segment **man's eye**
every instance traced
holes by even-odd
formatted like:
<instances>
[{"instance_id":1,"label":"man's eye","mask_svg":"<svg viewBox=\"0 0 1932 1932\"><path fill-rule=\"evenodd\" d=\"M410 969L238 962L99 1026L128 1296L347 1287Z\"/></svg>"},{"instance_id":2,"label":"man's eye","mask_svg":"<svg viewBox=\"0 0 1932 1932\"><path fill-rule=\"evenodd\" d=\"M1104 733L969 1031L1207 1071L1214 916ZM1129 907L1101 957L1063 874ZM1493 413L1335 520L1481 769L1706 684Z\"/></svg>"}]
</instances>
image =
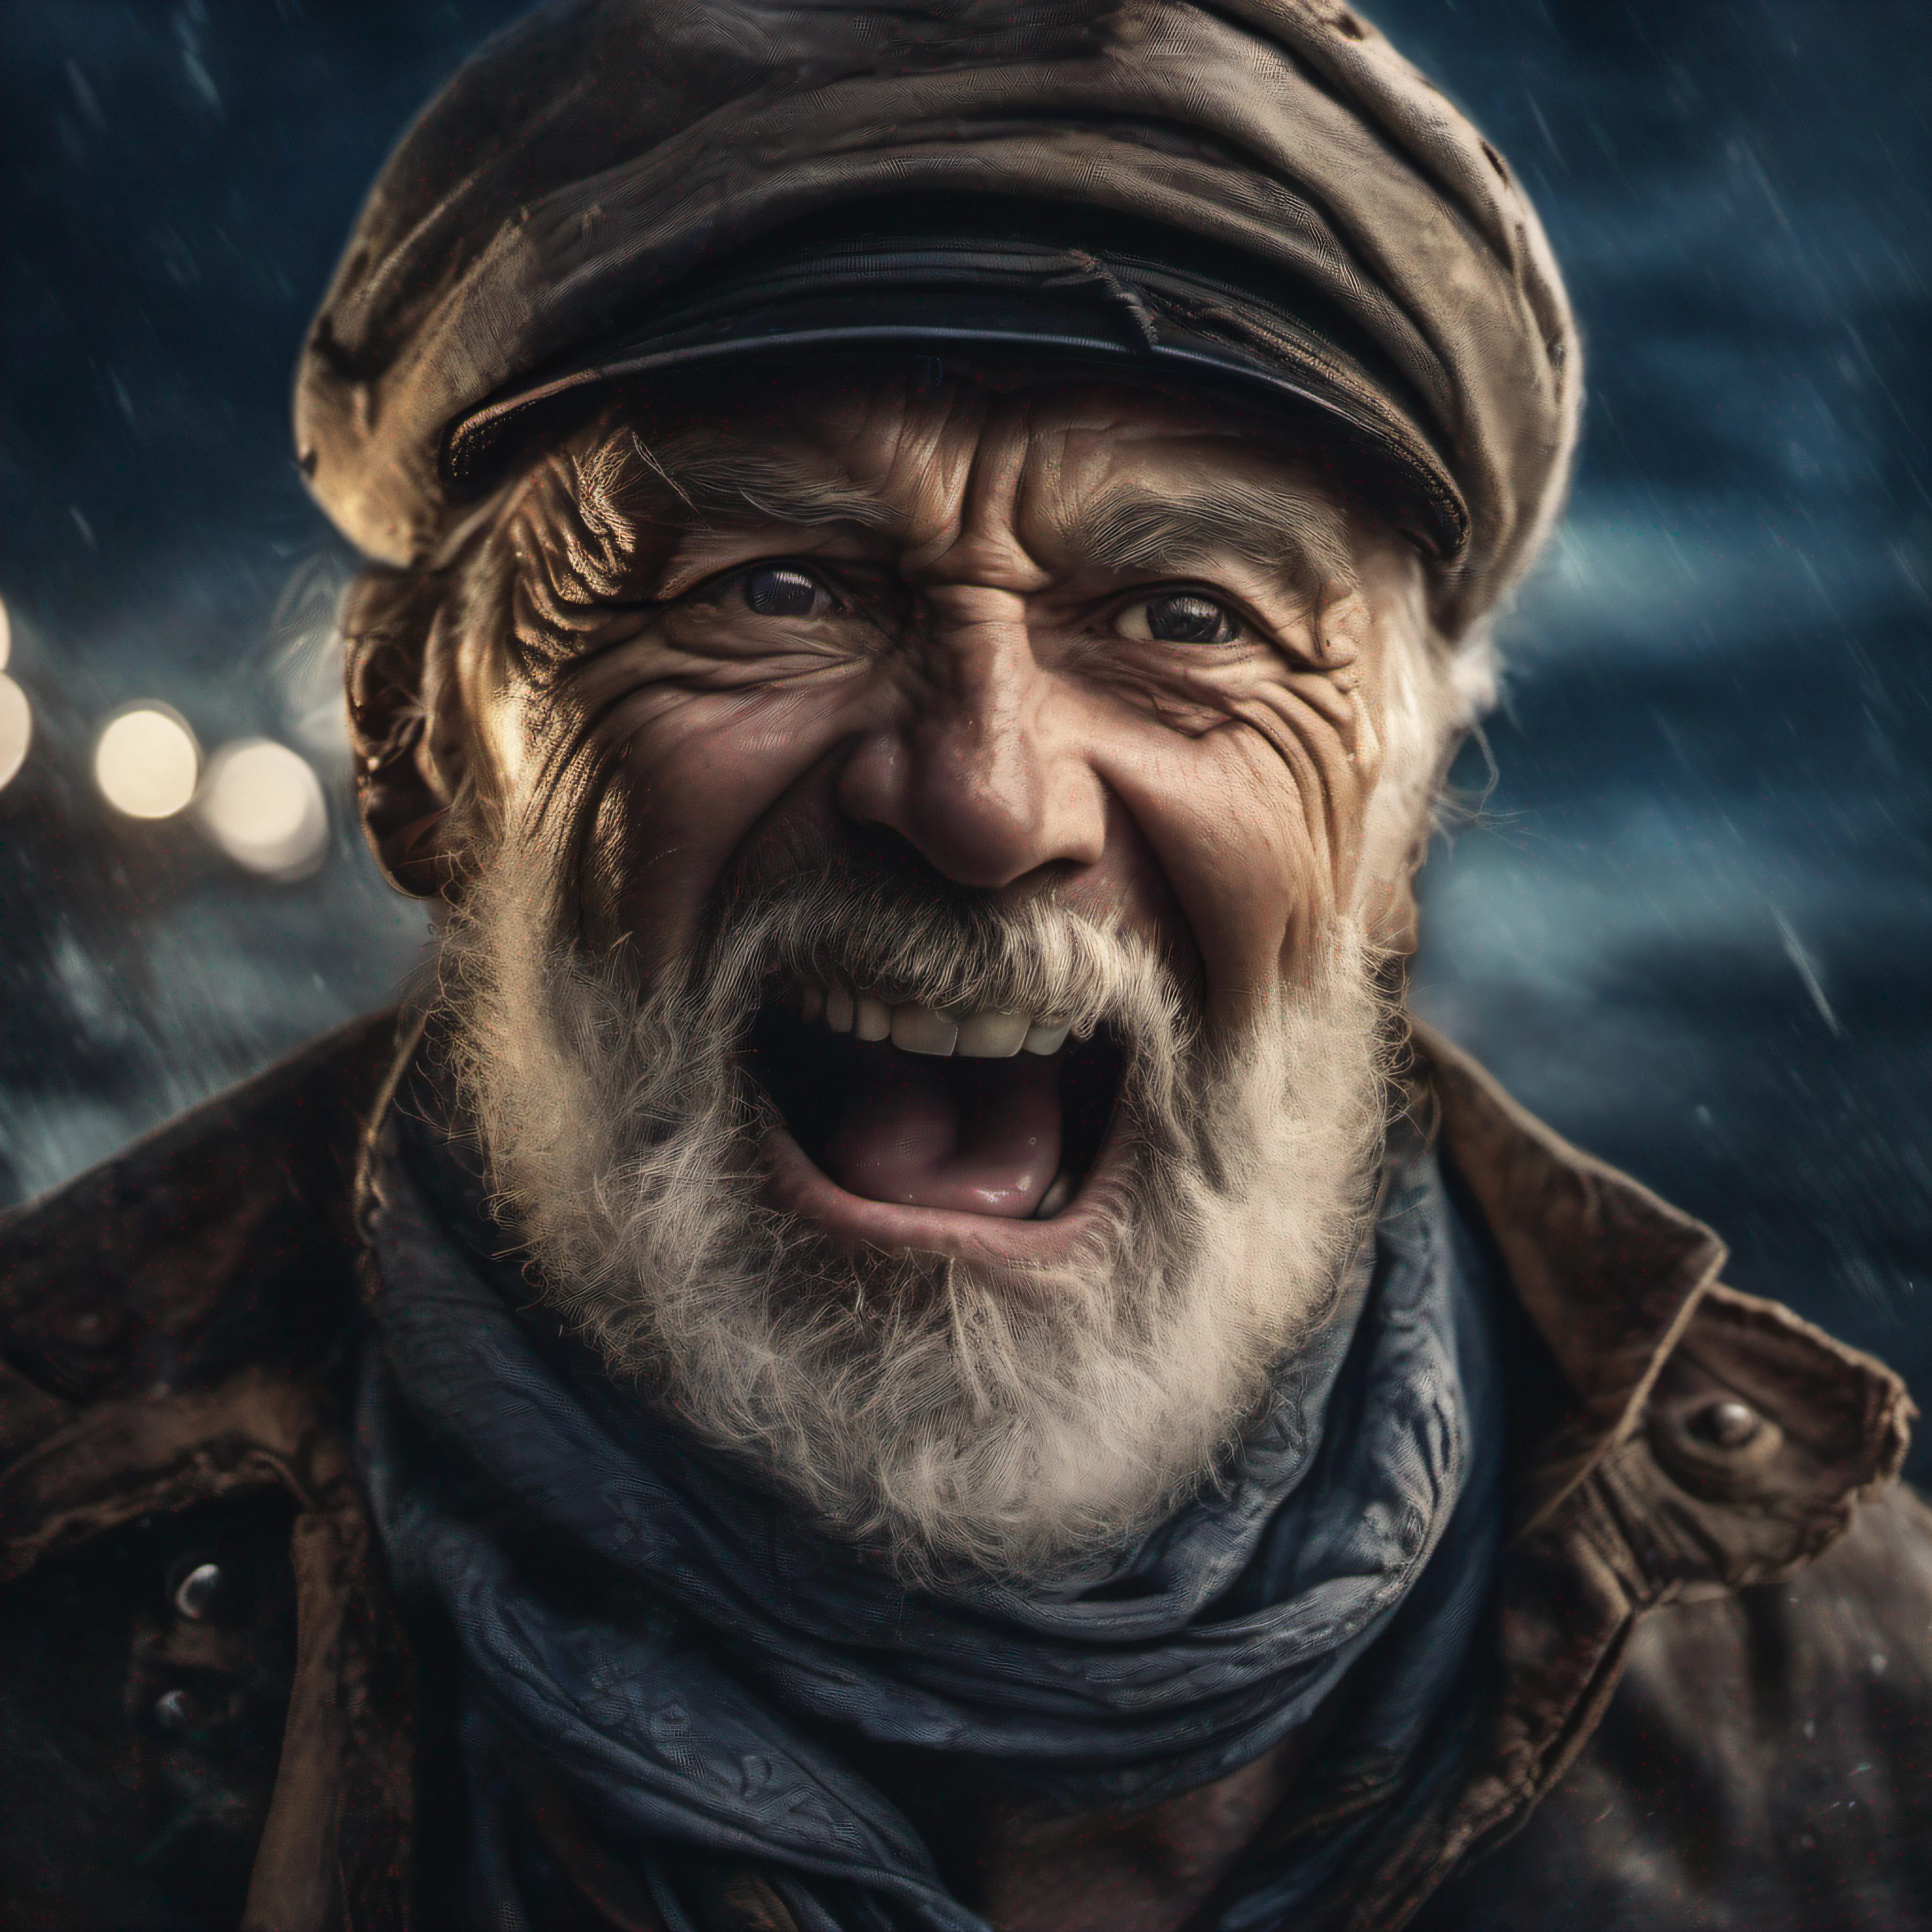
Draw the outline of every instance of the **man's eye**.
<instances>
[{"instance_id":1,"label":"man's eye","mask_svg":"<svg viewBox=\"0 0 1932 1932\"><path fill-rule=\"evenodd\" d=\"M1160 593L1126 608L1116 618L1114 626L1118 634L1138 640L1202 645L1229 643L1238 638L1242 627L1238 616L1217 599L1198 592L1178 591Z\"/></svg>"},{"instance_id":2,"label":"man's eye","mask_svg":"<svg viewBox=\"0 0 1932 1932\"><path fill-rule=\"evenodd\" d=\"M772 617L804 617L817 614L830 604L830 598L818 579L808 572L797 567L782 565L761 566L748 572L740 580L740 590L746 607L756 616Z\"/></svg>"}]
</instances>

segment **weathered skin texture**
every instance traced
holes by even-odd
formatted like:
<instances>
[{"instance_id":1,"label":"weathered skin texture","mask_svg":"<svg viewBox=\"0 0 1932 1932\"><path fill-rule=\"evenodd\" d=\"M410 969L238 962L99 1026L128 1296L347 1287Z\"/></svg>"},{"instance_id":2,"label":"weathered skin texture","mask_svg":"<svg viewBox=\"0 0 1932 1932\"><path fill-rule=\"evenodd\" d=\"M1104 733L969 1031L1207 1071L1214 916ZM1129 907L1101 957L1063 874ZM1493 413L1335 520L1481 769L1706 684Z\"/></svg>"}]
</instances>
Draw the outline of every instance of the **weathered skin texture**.
<instances>
[{"instance_id":1,"label":"weathered skin texture","mask_svg":"<svg viewBox=\"0 0 1932 1932\"><path fill-rule=\"evenodd\" d=\"M591 879L621 878L615 906L591 900L587 916L675 952L691 941L700 907L747 842L805 849L861 828L898 834L945 877L995 892L1053 883L1075 903L1165 933L1196 957L1212 1002L1274 975L1306 928L1362 889L1364 817L1381 768L1378 673L1391 628L1416 623L1413 562L1400 546L1350 520L1286 452L1227 415L1122 388L955 381L924 394L906 383L776 388L769 400L706 424L712 459L761 460L818 512L814 520L705 507L703 526L635 453L652 423L603 424L538 464L502 511L500 544L516 559L510 648L472 634L441 677L430 745L431 784L446 798L469 781L492 813L531 812L562 854L590 832ZM1132 633L1140 604L1170 587L1197 587L1225 600L1240 628L1225 645L1165 644ZM1227 534L1225 505L1268 504L1326 535L1359 584L1326 583L1319 560L1282 538L1276 562ZM760 617L746 608L739 573L760 562L798 562L818 573L824 594L810 618Z\"/></svg>"},{"instance_id":2,"label":"weathered skin texture","mask_svg":"<svg viewBox=\"0 0 1932 1932\"><path fill-rule=\"evenodd\" d=\"M364 761L382 760L400 698L427 714L412 770L385 779L406 843L374 827L392 873L420 879L432 851L459 874L478 826L516 825L550 853L591 946L632 945L652 968L686 954L730 880L806 872L842 848L908 852L944 880L1011 903L1036 892L1155 941L1194 990L1210 1034L1251 1017L1256 1000L1306 975L1339 915L1400 943L1422 828L1418 806L1448 736L1439 715L1400 762L1406 793L1385 796L1386 670L1395 654L1426 661L1414 554L1313 480L1312 458L1228 413L1134 389L1016 374L868 377L782 378L681 416L622 410L538 463L502 502L470 568L491 588L433 639L418 687L359 711ZM780 1172L783 1204L875 1244L964 1250L990 1237L936 1210L849 1204ZM1208 599L1224 638L1181 642L1151 634L1148 612L1176 593ZM763 615L746 601L760 571L785 571L810 608Z\"/></svg>"}]
</instances>

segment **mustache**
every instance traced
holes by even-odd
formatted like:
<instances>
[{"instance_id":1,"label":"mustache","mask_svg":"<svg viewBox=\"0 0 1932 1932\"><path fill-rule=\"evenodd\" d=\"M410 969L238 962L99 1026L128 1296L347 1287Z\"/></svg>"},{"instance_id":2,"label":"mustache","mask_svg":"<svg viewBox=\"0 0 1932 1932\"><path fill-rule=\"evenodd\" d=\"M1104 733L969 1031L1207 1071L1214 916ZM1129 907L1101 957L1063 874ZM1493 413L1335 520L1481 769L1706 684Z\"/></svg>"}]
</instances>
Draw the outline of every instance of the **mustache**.
<instances>
[{"instance_id":1,"label":"mustache","mask_svg":"<svg viewBox=\"0 0 1932 1932\"><path fill-rule=\"evenodd\" d=\"M702 938L685 957L682 993L687 1000L707 1004L722 994L730 1004L756 1008L763 986L843 984L893 1001L916 1001L939 1010L1026 1012L1086 1036L1104 1023L1142 1033L1150 1024L1178 1044L1192 1041L1195 1004L1153 940L1102 922L1064 904L1048 887L1016 902L944 880L911 858L850 851L818 856L810 865L728 880L714 897Z\"/></svg>"}]
</instances>

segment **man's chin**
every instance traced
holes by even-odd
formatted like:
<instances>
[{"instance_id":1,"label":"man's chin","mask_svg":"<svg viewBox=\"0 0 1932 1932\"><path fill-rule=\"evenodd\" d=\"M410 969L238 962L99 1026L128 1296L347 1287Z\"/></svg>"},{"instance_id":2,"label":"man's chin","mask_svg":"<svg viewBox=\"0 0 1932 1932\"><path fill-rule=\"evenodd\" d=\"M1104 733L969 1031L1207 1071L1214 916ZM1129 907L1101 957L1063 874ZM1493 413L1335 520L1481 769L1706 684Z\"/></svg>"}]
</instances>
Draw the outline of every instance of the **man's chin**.
<instances>
[{"instance_id":1,"label":"man's chin","mask_svg":"<svg viewBox=\"0 0 1932 1932\"><path fill-rule=\"evenodd\" d=\"M1049 1218L1023 1218L868 1198L838 1184L805 1150L786 1126L776 1124L766 1130L762 1143L767 1204L808 1224L837 1251L855 1256L862 1252L926 1256L1014 1270L1020 1281L1030 1274L1058 1268L1100 1248L1120 1197L1127 1150L1123 1135L1112 1132L1069 1204Z\"/></svg>"}]
</instances>

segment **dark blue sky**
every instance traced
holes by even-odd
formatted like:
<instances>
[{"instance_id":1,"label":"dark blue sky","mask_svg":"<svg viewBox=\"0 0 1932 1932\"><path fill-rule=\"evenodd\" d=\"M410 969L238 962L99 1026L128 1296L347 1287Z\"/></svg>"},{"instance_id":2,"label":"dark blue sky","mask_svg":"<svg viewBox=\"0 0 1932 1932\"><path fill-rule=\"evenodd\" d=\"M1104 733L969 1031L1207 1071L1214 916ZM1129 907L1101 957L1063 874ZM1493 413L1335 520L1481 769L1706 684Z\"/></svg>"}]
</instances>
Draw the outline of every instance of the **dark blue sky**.
<instances>
[{"instance_id":1,"label":"dark blue sky","mask_svg":"<svg viewBox=\"0 0 1932 1932\"><path fill-rule=\"evenodd\" d=\"M1928 254L1932 10L1907 0L1406 0L1368 10L1476 116L1538 196L1585 323L1592 399L1576 500L1546 566L1503 629L1512 668L1487 802L1432 865L1419 1001L1564 1131L1712 1220L1735 1245L1737 1285L1780 1295L1932 1383L1932 689ZM183 824L112 823L86 777L89 740L104 712L137 696L166 699L208 742L257 731L301 746L344 782L326 620L346 560L298 487L285 429L292 357L362 189L413 106L513 6L472 0L13 0L0 11L0 585L42 734L26 771L0 797L0 1200L36 1191L322 1027L376 1003L421 956L421 916L376 882L346 820L322 871L292 886L250 880Z\"/></svg>"}]
</instances>

